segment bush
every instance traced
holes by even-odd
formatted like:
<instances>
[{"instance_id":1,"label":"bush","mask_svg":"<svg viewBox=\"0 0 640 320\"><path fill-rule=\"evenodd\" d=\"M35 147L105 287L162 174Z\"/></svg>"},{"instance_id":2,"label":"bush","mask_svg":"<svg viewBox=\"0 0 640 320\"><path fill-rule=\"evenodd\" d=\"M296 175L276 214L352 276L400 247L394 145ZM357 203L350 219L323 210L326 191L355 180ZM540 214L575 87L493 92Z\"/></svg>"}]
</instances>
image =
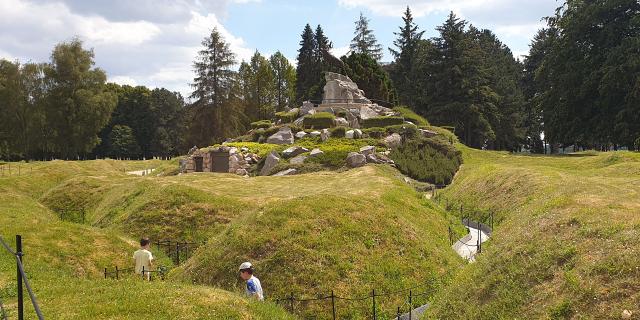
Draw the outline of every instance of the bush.
<instances>
[{"instance_id":1,"label":"bush","mask_svg":"<svg viewBox=\"0 0 640 320\"><path fill-rule=\"evenodd\" d=\"M455 127L451 126L441 126L442 129L445 129L453 133L455 133Z\"/></svg>"},{"instance_id":2,"label":"bush","mask_svg":"<svg viewBox=\"0 0 640 320\"><path fill-rule=\"evenodd\" d=\"M396 125L400 125L404 123L404 118L395 116L391 116L387 117L375 117L367 119L361 121L362 128L383 127L391 126Z\"/></svg>"},{"instance_id":3,"label":"bush","mask_svg":"<svg viewBox=\"0 0 640 320\"><path fill-rule=\"evenodd\" d=\"M347 130L347 128L342 126L338 126L340 127L337 127L330 129L331 136L337 138L341 138L345 137L345 134Z\"/></svg>"},{"instance_id":4,"label":"bush","mask_svg":"<svg viewBox=\"0 0 640 320\"><path fill-rule=\"evenodd\" d=\"M393 109L393 110L399 113L405 119L403 120L409 121L413 123L418 126L425 126L429 125L428 121L423 117L417 114L412 110L409 108L405 106L399 106L394 108Z\"/></svg>"},{"instance_id":5,"label":"bush","mask_svg":"<svg viewBox=\"0 0 640 320\"><path fill-rule=\"evenodd\" d=\"M311 149L318 147L325 153L318 156L308 158L306 161L310 163L318 163L330 168L339 168L344 166L346 158L349 152L358 152L361 147L369 145L377 146L378 141L374 139L359 139L333 138L321 143L316 139L305 139L298 140L297 146L298 145Z\"/></svg>"},{"instance_id":6,"label":"bush","mask_svg":"<svg viewBox=\"0 0 640 320\"><path fill-rule=\"evenodd\" d=\"M303 122L305 128L321 129L333 127L335 120L335 116L328 112L320 112L315 114L305 116Z\"/></svg>"},{"instance_id":7,"label":"bush","mask_svg":"<svg viewBox=\"0 0 640 320\"><path fill-rule=\"evenodd\" d=\"M293 164L281 162L276 165L269 173L270 175L289 169L297 169L296 174L302 174L316 172L326 170L328 169L321 164L317 163L313 163Z\"/></svg>"},{"instance_id":8,"label":"bush","mask_svg":"<svg viewBox=\"0 0 640 320\"><path fill-rule=\"evenodd\" d=\"M265 129L270 127L273 125L271 121L269 120L262 120L254 122L253 122L250 124L252 129L264 128Z\"/></svg>"},{"instance_id":9,"label":"bush","mask_svg":"<svg viewBox=\"0 0 640 320\"><path fill-rule=\"evenodd\" d=\"M344 110L337 110L335 113L336 117L339 117L346 118L347 112Z\"/></svg>"},{"instance_id":10,"label":"bush","mask_svg":"<svg viewBox=\"0 0 640 320\"><path fill-rule=\"evenodd\" d=\"M385 134L387 129L378 127L373 127L371 128L367 128L362 130L364 134L371 138L375 138L377 139L382 138Z\"/></svg>"},{"instance_id":11,"label":"bush","mask_svg":"<svg viewBox=\"0 0 640 320\"><path fill-rule=\"evenodd\" d=\"M414 137L418 135L418 129L415 125L407 124L401 124L403 125L399 125L389 126L385 128L387 134L397 133L401 135L406 135L406 137L410 138Z\"/></svg>"},{"instance_id":12,"label":"bush","mask_svg":"<svg viewBox=\"0 0 640 320\"><path fill-rule=\"evenodd\" d=\"M429 138L417 138L408 140L401 146L392 150L390 156L395 162L397 168L405 174L416 180L436 184L450 184L462 161L462 155L454 146L441 139Z\"/></svg>"},{"instance_id":13,"label":"bush","mask_svg":"<svg viewBox=\"0 0 640 320\"><path fill-rule=\"evenodd\" d=\"M286 112L282 111L284 112L279 112L275 113L276 119L283 121L281 122L284 123L290 123L296 120L298 114L299 113L295 111L291 112Z\"/></svg>"},{"instance_id":14,"label":"bush","mask_svg":"<svg viewBox=\"0 0 640 320\"><path fill-rule=\"evenodd\" d=\"M635 144L635 149L636 151L640 151L640 137L638 137L635 141L634 146Z\"/></svg>"}]
</instances>

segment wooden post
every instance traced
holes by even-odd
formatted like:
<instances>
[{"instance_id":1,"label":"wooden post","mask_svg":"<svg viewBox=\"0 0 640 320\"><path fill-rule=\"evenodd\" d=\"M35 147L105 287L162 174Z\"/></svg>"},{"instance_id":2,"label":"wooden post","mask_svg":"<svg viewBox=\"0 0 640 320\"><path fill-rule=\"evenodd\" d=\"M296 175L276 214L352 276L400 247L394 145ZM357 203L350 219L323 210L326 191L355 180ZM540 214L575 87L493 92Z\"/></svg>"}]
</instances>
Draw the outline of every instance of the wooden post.
<instances>
[{"instance_id":1,"label":"wooden post","mask_svg":"<svg viewBox=\"0 0 640 320\"><path fill-rule=\"evenodd\" d=\"M116 277L117 281L119 278L119 270L117 265L115 267Z\"/></svg>"},{"instance_id":2,"label":"wooden post","mask_svg":"<svg viewBox=\"0 0 640 320\"><path fill-rule=\"evenodd\" d=\"M104 271L104 278L107 279L107 269L105 266Z\"/></svg>"},{"instance_id":3,"label":"wooden post","mask_svg":"<svg viewBox=\"0 0 640 320\"><path fill-rule=\"evenodd\" d=\"M400 320L400 315L401 317L400 311L400 307L397 307L397 316L396 320Z\"/></svg>"},{"instance_id":4,"label":"wooden post","mask_svg":"<svg viewBox=\"0 0 640 320\"><path fill-rule=\"evenodd\" d=\"M413 319L412 318L412 309L413 311L412 304L412 290L410 290L409 299L409 320Z\"/></svg>"},{"instance_id":5,"label":"wooden post","mask_svg":"<svg viewBox=\"0 0 640 320\"><path fill-rule=\"evenodd\" d=\"M23 286L22 281L23 283L22 275L20 271L20 264L22 261L22 242L21 235L16 235L16 254L19 259L16 263L17 273L17 287L18 309L18 320L24 320L24 305Z\"/></svg>"},{"instance_id":6,"label":"wooden post","mask_svg":"<svg viewBox=\"0 0 640 320\"><path fill-rule=\"evenodd\" d=\"M145 268L143 264L142 269L142 279L145 280Z\"/></svg>"},{"instance_id":7,"label":"wooden post","mask_svg":"<svg viewBox=\"0 0 640 320\"><path fill-rule=\"evenodd\" d=\"M291 312L293 315L294 311L294 296L293 292L291 292L290 299L290 304Z\"/></svg>"},{"instance_id":8,"label":"wooden post","mask_svg":"<svg viewBox=\"0 0 640 320\"><path fill-rule=\"evenodd\" d=\"M179 265L180 263L180 243L178 242L176 242L176 265Z\"/></svg>"}]
</instances>

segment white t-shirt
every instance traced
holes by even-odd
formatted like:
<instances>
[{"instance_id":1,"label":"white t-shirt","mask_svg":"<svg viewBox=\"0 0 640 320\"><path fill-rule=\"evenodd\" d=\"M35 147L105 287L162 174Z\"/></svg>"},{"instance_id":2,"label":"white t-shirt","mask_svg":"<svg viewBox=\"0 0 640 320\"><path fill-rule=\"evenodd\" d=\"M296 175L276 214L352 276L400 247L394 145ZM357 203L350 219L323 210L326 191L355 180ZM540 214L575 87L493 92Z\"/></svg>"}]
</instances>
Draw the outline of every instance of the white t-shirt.
<instances>
[{"instance_id":1,"label":"white t-shirt","mask_svg":"<svg viewBox=\"0 0 640 320\"><path fill-rule=\"evenodd\" d=\"M254 276L251 276L251 278L247 280L246 287L246 294L249 296L257 295L258 300L264 300L263 290L262 289L261 284L259 279Z\"/></svg>"},{"instance_id":2,"label":"white t-shirt","mask_svg":"<svg viewBox=\"0 0 640 320\"><path fill-rule=\"evenodd\" d=\"M151 269L150 262L154 259L151 252L145 249L140 249L136 251L135 250L133 257L135 261L135 273L137 274L141 274L144 266L144 270L146 271L150 271Z\"/></svg>"}]
</instances>

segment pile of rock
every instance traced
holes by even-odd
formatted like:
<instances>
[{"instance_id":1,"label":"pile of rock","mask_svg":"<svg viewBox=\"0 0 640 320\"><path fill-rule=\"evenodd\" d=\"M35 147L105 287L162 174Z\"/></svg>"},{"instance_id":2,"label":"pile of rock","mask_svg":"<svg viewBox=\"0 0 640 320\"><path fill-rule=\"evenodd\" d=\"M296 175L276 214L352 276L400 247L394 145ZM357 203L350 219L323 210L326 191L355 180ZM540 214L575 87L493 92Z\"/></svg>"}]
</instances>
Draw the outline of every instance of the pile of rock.
<instances>
[{"instance_id":1,"label":"pile of rock","mask_svg":"<svg viewBox=\"0 0 640 320\"><path fill-rule=\"evenodd\" d=\"M388 157L388 151L381 153L375 153L375 146L365 146L360 148L359 152L350 152L347 156L346 161L348 168L355 168L363 166L368 163L382 164L386 164L395 165L394 161Z\"/></svg>"}]
</instances>

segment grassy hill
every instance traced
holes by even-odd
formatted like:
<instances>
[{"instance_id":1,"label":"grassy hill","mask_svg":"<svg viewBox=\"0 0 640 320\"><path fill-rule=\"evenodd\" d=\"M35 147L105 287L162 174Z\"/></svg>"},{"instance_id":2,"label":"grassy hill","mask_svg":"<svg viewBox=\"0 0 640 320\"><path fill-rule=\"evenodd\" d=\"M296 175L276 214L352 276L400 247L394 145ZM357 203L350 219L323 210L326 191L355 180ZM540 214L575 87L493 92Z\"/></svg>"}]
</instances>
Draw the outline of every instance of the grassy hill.
<instances>
[{"instance_id":1,"label":"grassy hill","mask_svg":"<svg viewBox=\"0 0 640 320\"><path fill-rule=\"evenodd\" d=\"M166 162L124 162L99 160L82 162L52 162L23 165L23 176L0 179L4 200L1 209L6 224L14 227L1 230L5 239L17 233L23 234L30 255L26 259L45 312L65 318L89 318L93 316L123 318L148 296L153 298L144 304L158 318L173 318L179 310L188 310L186 318L198 318L210 303L226 317L281 318L282 310L270 304L253 304L233 294L210 286L240 293L242 286L236 274L237 265L244 260L254 261L268 298L282 297L293 292L299 297L327 296L332 289L339 296L367 296L374 287L379 292L387 292L421 284L435 292L463 262L448 247L447 228L453 219L402 182L396 171L383 166L369 166L344 172L321 172L297 176L244 178L236 175L207 173L172 176L130 176L123 171L159 166L167 168L173 165ZM103 266L126 265L139 235L185 240L207 241L186 264L170 272L171 281L146 286L133 280L117 281L99 279ZM337 311L342 318L359 318L370 313L369 302L351 305L341 301ZM325 303L295 306L305 317L318 314L321 319L330 316L330 307ZM5 295L12 296L13 269L10 261L3 265L0 280ZM406 298L404 294L378 300L379 312L392 313ZM125 298L126 291L143 290L142 294ZM212 299L200 299L194 295L203 291ZM230 300L241 307L224 308ZM79 304L64 304L63 299L77 300ZM92 299L85 296L92 291L101 292ZM125 300L117 304L113 301L120 296ZM93 305L104 299L105 305ZM193 281L206 286L192 286Z\"/></svg>"},{"instance_id":2,"label":"grassy hill","mask_svg":"<svg viewBox=\"0 0 640 320\"><path fill-rule=\"evenodd\" d=\"M637 313L640 302L640 259L637 246L640 233L640 154L625 152L583 154L575 156L515 156L504 153L486 152L463 148L465 164L450 187L442 193L444 199L483 211L495 211L497 224L492 238L483 248L483 253L476 263L466 266L453 280L449 286L434 298L435 303L425 318L452 319L616 319L625 308Z\"/></svg>"},{"instance_id":3,"label":"grassy hill","mask_svg":"<svg viewBox=\"0 0 640 320\"><path fill-rule=\"evenodd\" d=\"M121 172L148 164L110 161L57 162L21 164L21 176L1 177L0 183L0 235L14 247L14 234L22 234L25 254L24 259L27 273L47 319L135 319L143 318L174 319L214 318L219 319L285 319L289 317L283 310L272 304L251 302L234 293L213 288L167 281L146 283L134 278L119 280L104 280L102 274L103 267L118 265L122 267L130 265L130 256L135 247L135 241L118 230L111 230L60 220L59 215L41 203L40 198L50 193L80 176L92 177L109 176L129 179ZM2 248L0 252L0 295L10 318L16 318L15 259ZM26 305L26 319L36 318L31 306ZM158 252L162 262L168 261Z\"/></svg>"}]
</instances>

